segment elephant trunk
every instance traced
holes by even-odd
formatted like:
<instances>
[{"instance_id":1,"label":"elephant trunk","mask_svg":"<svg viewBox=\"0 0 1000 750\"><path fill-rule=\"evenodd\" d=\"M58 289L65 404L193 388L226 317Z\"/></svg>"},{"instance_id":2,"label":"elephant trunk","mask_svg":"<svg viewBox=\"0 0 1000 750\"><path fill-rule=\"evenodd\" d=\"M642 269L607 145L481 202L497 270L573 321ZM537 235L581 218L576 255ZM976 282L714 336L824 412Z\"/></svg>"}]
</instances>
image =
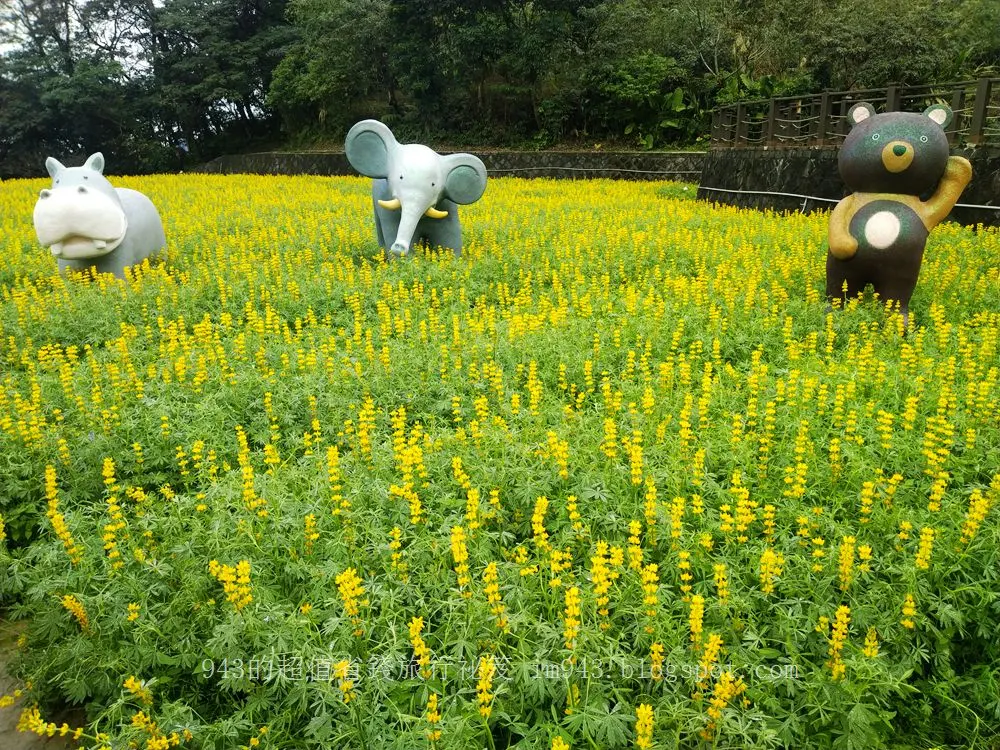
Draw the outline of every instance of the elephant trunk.
<instances>
[{"instance_id":1,"label":"elephant trunk","mask_svg":"<svg viewBox=\"0 0 1000 750\"><path fill-rule=\"evenodd\" d=\"M412 202L403 202L401 215L396 238L391 247L391 252L400 255L408 254L412 240L419 222L427 209L419 203Z\"/></svg>"}]
</instances>

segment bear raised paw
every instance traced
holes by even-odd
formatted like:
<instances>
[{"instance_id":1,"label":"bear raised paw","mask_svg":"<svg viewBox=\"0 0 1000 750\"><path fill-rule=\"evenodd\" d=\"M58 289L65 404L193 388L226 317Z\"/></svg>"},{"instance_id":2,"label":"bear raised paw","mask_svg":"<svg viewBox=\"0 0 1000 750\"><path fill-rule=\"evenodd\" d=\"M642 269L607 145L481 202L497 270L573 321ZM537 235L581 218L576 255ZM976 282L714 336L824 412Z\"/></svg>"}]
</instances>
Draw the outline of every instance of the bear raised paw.
<instances>
[{"instance_id":1,"label":"bear raised paw","mask_svg":"<svg viewBox=\"0 0 1000 750\"><path fill-rule=\"evenodd\" d=\"M846 297L858 296L869 282L882 300L895 300L908 325L908 304L916 286L928 233L949 214L972 176L972 166L965 158L949 155L949 145L944 131L954 115L948 106L935 104L921 114L896 112L877 114L869 103L858 103L847 113L852 127L839 152L838 167L845 184L853 192L838 203L830 216L826 292L829 300L843 296L846 281ZM925 202L920 196L931 194Z\"/></svg>"}]
</instances>

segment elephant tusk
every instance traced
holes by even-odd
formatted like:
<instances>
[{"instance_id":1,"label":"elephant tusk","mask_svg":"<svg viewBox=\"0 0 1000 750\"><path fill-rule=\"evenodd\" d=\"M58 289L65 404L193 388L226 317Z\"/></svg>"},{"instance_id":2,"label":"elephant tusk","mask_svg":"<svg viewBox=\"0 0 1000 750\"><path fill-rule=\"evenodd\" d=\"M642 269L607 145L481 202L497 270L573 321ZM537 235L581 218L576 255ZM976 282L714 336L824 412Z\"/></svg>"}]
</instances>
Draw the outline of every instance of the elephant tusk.
<instances>
[{"instance_id":1,"label":"elephant tusk","mask_svg":"<svg viewBox=\"0 0 1000 750\"><path fill-rule=\"evenodd\" d=\"M448 215L448 211L438 210L432 206L425 212L425 216L436 219L440 219L444 218Z\"/></svg>"},{"instance_id":2,"label":"elephant tusk","mask_svg":"<svg viewBox=\"0 0 1000 750\"><path fill-rule=\"evenodd\" d=\"M387 201L381 199L377 201L380 206L386 209L391 210L400 210L401 206L401 201L397 198Z\"/></svg>"}]
</instances>

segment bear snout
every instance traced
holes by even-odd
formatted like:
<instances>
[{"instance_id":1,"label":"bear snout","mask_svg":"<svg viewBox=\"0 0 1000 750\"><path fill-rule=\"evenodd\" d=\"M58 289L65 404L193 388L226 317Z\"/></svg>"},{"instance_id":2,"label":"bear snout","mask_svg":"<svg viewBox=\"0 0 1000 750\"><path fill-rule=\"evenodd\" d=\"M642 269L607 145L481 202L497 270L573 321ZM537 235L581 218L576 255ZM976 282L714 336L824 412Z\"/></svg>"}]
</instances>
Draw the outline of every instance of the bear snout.
<instances>
[{"instance_id":1,"label":"bear snout","mask_svg":"<svg viewBox=\"0 0 1000 750\"><path fill-rule=\"evenodd\" d=\"M914 156L914 149L908 142L900 140L896 140L887 144L882 150L881 157L884 167L891 173L899 173L904 171L912 164Z\"/></svg>"}]
</instances>

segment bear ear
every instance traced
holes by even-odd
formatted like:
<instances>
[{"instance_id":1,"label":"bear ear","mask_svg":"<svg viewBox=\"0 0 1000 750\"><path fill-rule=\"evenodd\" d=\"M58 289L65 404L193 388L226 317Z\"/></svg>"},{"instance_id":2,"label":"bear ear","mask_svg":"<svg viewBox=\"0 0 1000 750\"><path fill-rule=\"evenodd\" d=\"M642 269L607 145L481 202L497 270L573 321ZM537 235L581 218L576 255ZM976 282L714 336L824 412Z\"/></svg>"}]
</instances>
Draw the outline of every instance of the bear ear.
<instances>
[{"instance_id":1,"label":"bear ear","mask_svg":"<svg viewBox=\"0 0 1000 750\"><path fill-rule=\"evenodd\" d=\"M941 104L934 104L925 109L923 114L939 125L944 129L953 121L953 111L947 105Z\"/></svg>"},{"instance_id":2,"label":"bear ear","mask_svg":"<svg viewBox=\"0 0 1000 750\"><path fill-rule=\"evenodd\" d=\"M852 126L855 126L875 115L875 110L873 106L866 102L861 102L851 107L848 113L847 117Z\"/></svg>"}]
</instances>

